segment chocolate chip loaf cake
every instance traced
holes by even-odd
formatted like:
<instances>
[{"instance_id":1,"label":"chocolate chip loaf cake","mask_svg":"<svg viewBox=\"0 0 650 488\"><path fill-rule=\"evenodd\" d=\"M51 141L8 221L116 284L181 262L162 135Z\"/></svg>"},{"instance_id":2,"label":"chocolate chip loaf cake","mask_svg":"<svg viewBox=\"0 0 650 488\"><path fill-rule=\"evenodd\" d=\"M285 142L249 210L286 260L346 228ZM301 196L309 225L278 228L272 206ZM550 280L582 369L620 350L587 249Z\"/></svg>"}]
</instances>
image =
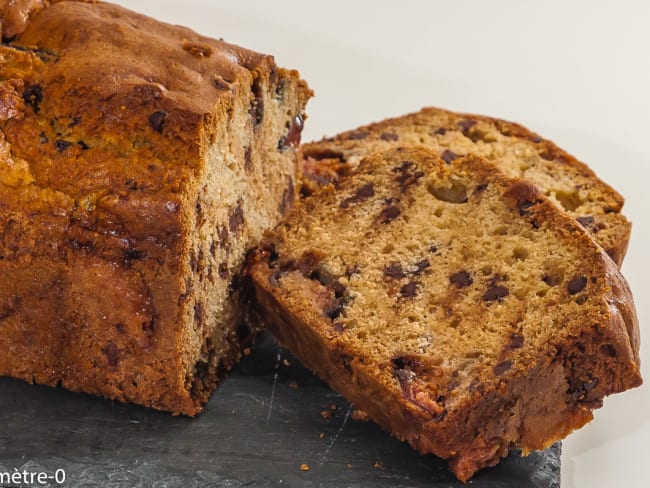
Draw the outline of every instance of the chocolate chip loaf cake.
<instances>
[{"instance_id":1,"label":"chocolate chip loaf cake","mask_svg":"<svg viewBox=\"0 0 650 488\"><path fill-rule=\"evenodd\" d=\"M296 72L279 68L271 57L202 36L186 28L164 24L107 2L4 2L0 12L3 42L0 48L0 364L0 374L189 415L200 412L223 372L235 363L249 331L242 325L234 284L247 248L258 241L264 229L275 224L294 202L296 161L305 104L312 93Z\"/></svg>"},{"instance_id":2,"label":"chocolate chip loaf cake","mask_svg":"<svg viewBox=\"0 0 650 488\"><path fill-rule=\"evenodd\" d=\"M488 117L452 112L436 108L425 108L419 112L368 125L321 141L305 145L305 193L312 191L316 187L337 177L336 171L350 165L354 167L365 155L392 147L423 144L437 152L442 159L448 162L467 154L476 154L491 160L508 176L527 179L537 185L543 193L581 223L620 266L627 250L631 226L621 212L624 200L618 193L600 179L584 164L552 143L518 124Z\"/></svg>"},{"instance_id":3,"label":"chocolate chip loaf cake","mask_svg":"<svg viewBox=\"0 0 650 488\"><path fill-rule=\"evenodd\" d=\"M569 217L529 182L504 176L492 164L474 155L440 161L438 152L424 147L392 150L363 159L354 173L340 180L338 191L329 186L296 206L282 223L266 234L257 250L249 254L247 267L251 296L260 317L264 319L277 339L337 391L368 413L369 417L422 453L432 453L446 459L459 480L467 480L480 468L496 464L510 449L533 450L545 448L592 419L592 410L601 406L604 396L640 385L638 324L629 287L615 265L578 222Z\"/></svg>"}]
</instances>

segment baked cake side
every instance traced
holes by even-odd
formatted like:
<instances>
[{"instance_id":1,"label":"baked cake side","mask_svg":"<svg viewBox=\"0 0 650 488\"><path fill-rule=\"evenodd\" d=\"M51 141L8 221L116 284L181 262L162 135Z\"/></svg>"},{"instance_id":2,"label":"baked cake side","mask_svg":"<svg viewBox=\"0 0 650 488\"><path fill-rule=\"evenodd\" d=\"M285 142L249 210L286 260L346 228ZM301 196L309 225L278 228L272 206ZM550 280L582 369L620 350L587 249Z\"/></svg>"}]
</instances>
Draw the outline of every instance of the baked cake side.
<instances>
[{"instance_id":1,"label":"baked cake side","mask_svg":"<svg viewBox=\"0 0 650 488\"><path fill-rule=\"evenodd\" d=\"M624 198L603 181L586 165L551 142L518 124L484 116L460 113L429 107L418 112L371 124L304 146L305 159L306 191L336 178L335 169L344 170L346 166L354 167L362 158L374 152L400 146L424 145L437 152L442 159L449 161L466 154L476 154L493 162L508 176L530 180L535 184L553 201L582 224L620 267L626 253L632 224L621 214Z\"/></svg>"},{"instance_id":2,"label":"baked cake side","mask_svg":"<svg viewBox=\"0 0 650 488\"><path fill-rule=\"evenodd\" d=\"M3 33L11 33L0 48L0 282L0 374L190 415L199 413L221 375L235 363L250 332L242 324L233 280L237 277L246 250L291 207L295 194L296 158L306 101L312 94L296 72L277 67L272 57L198 35L189 29L168 25L111 4L64 1L40 9L49 2L18 2L2 10Z\"/></svg>"},{"instance_id":3,"label":"baked cake side","mask_svg":"<svg viewBox=\"0 0 650 488\"><path fill-rule=\"evenodd\" d=\"M588 422L604 396L641 385L639 369L639 331L631 293L615 264L576 221L567 216L529 182L505 177L491 163L471 155L446 163L428 148L401 149L378 153L362 161L354 173L342 179L336 192L331 186L297 204L285 220L268 233L246 262L252 302L277 339L332 387L369 414L372 419L422 453L433 453L448 460L458 479L467 480L481 467L494 465L514 447L527 451L545 448Z\"/></svg>"}]
</instances>

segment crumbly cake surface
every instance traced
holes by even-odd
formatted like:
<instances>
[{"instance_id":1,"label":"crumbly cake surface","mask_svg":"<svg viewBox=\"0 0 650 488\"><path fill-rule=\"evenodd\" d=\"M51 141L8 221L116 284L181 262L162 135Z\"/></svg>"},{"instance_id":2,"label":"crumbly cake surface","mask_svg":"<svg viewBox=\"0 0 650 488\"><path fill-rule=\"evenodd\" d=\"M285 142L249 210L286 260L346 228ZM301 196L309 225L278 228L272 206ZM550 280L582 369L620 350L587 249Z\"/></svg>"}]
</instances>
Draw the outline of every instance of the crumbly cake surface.
<instances>
[{"instance_id":1,"label":"crumbly cake surface","mask_svg":"<svg viewBox=\"0 0 650 488\"><path fill-rule=\"evenodd\" d=\"M448 460L458 479L467 480L481 467L493 465L513 447L526 451L545 448L592 419L592 410L601 406L604 396L639 385L639 331L630 290L614 263L577 223L528 182L503 176L492 164L474 155L443 162L435 151L422 147L376 153L361 162L356 171L341 180L336 191L331 186L298 204L281 224L266 234L258 249L249 255L247 267L252 302L275 336L309 367L382 426L423 453L433 453Z\"/></svg>"},{"instance_id":2,"label":"crumbly cake surface","mask_svg":"<svg viewBox=\"0 0 650 488\"><path fill-rule=\"evenodd\" d=\"M168 25L108 3L27 1L4 3L0 9L3 43L0 47L0 274L0 374L191 415L199 413L221 374L235 363L248 331L239 325L241 315L233 285L247 248L257 242L264 228L274 225L293 203L297 156L304 106L311 93L296 72L279 68L271 57L203 36L183 27Z\"/></svg>"},{"instance_id":3,"label":"crumbly cake surface","mask_svg":"<svg viewBox=\"0 0 650 488\"><path fill-rule=\"evenodd\" d=\"M552 143L518 124L488 117L454 112L431 107L418 112L368 125L316 142L304 145L305 160L306 192L313 191L317 187L337 177L336 170L344 170L347 164L354 167L360 159L373 152L399 146L425 145L438 153L443 160L450 161L465 154L475 154L492 161L508 176L526 179L534 183L553 201L582 224L620 267L629 243L631 225L621 213L624 200L615 190L601 180L586 165Z\"/></svg>"}]
</instances>

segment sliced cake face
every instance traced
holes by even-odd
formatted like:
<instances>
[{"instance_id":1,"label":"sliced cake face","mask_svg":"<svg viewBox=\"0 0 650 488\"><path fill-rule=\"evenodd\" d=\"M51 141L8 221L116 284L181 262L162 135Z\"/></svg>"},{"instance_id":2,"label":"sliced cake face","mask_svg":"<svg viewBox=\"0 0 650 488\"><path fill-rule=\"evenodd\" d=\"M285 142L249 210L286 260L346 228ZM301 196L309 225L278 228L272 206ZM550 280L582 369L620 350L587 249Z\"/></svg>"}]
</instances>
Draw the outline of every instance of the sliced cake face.
<instances>
[{"instance_id":1,"label":"sliced cake face","mask_svg":"<svg viewBox=\"0 0 650 488\"><path fill-rule=\"evenodd\" d=\"M31 16L0 49L4 61L0 68L0 269L4 279L0 287L0 374L97 394L191 415L199 412L221 375L240 355L239 344L250 332L239 327L241 315L232 283L240 269L246 249L256 243L265 228L274 225L291 206L295 195L296 155L309 90L297 73L277 67L272 58L201 36L185 28L164 24L111 4L64 1L33 12ZM3 20L26 16L3 14Z\"/></svg>"},{"instance_id":2,"label":"sliced cake face","mask_svg":"<svg viewBox=\"0 0 650 488\"><path fill-rule=\"evenodd\" d=\"M621 213L624 198L602 181L585 165L549 141L517 124L481 116L451 112L435 108L426 108L419 112L369 125L305 146L307 191L337 177L332 168L348 162L353 168L360 159L373 152L393 147L413 145L425 145L433 150L444 160L448 162L467 154L479 155L495 163L503 173L511 177L527 179L539 187L543 193L581 223L620 266L629 242L630 224Z\"/></svg>"},{"instance_id":3,"label":"sliced cake face","mask_svg":"<svg viewBox=\"0 0 650 488\"><path fill-rule=\"evenodd\" d=\"M478 468L496 463L510 448L535 449L545 447L586 422L605 395L639 385L637 323L629 289L611 261L576 222L565 216L530 183L503 177L494 166L475 157L458 158L448 164L438 159L435 152L423 148L394 150L363 159L356 172L342 180L336 192L330 187L304 201L272 232L268 233L249 263L257 306L276 337L317 373L396 436L409 441L416 449L448 458L460 479L466 479Z\"/></svg>"}]
</instances>

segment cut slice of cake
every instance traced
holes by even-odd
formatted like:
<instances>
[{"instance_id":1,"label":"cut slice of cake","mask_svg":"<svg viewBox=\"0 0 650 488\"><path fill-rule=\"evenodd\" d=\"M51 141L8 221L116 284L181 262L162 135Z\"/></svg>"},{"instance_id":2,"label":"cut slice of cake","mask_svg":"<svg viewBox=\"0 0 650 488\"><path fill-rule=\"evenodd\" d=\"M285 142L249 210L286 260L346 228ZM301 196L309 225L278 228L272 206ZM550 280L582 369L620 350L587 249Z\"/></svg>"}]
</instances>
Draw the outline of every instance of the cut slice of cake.
<instances>
[{"instance_id":1,"label":"cut slice of cake","mask_svg":"<svg viewBox=\"0 0 650 488\"><path fill-rule=\"evenodd\" d=\"M472 155L444 162L429 148L402 148L376 154L361 161L355 173L341 179L336 192L331 185L297 205L248 257L247 273L252 303L277 339L337 391L368 413L373 420L422 453L433 453L448 460L458 479L467 480L481 467L493 465L511 449L534 450L545 448L589 421L605 396L641 385L639 369L639 331L631 293L615 264L580 226L527 181L505 177L491 163Z\"/></svg>"},{"instance_id":2,"label":"cut slice of cake","mask_svg":"<svg viewBox=\"0 0 650 488\"><path fill-rule=\"evenodd\" d=\"M584 164L552 143L518 124L488 117L452 112L436 108L425 108L419 112L371 124L324 140L304 145L306 192L337 177L333 170L344 168L346 164L354 167L360 159L371 153L393 147L413 145L425 145L435 151L446 162L467 154L476 154L491 160L508 176L527 179L539 187L543 193L581 223L593 236L619 266L625 255L632 226L621 213L624 200L615 190L601 180Z\"/></svg>"},{"instance_id":3,"label":"cut slice of cake","mask_svg":"<svg viewBox=\"0 0 650 488\"><path fill-rule=\"evenodd\" d=\"M189 415L198 414L221 376L241 355L239 344L247 338L233 285L247 249L258 241L264 229L276 224L294 201L297 151L309 89L296 72L279 68L271 57L202 36L183 27L165 24L105 2L4 2L1 14L4 43L0 48L0 345L0 374Z\"/></svg>"}]
</instances>

